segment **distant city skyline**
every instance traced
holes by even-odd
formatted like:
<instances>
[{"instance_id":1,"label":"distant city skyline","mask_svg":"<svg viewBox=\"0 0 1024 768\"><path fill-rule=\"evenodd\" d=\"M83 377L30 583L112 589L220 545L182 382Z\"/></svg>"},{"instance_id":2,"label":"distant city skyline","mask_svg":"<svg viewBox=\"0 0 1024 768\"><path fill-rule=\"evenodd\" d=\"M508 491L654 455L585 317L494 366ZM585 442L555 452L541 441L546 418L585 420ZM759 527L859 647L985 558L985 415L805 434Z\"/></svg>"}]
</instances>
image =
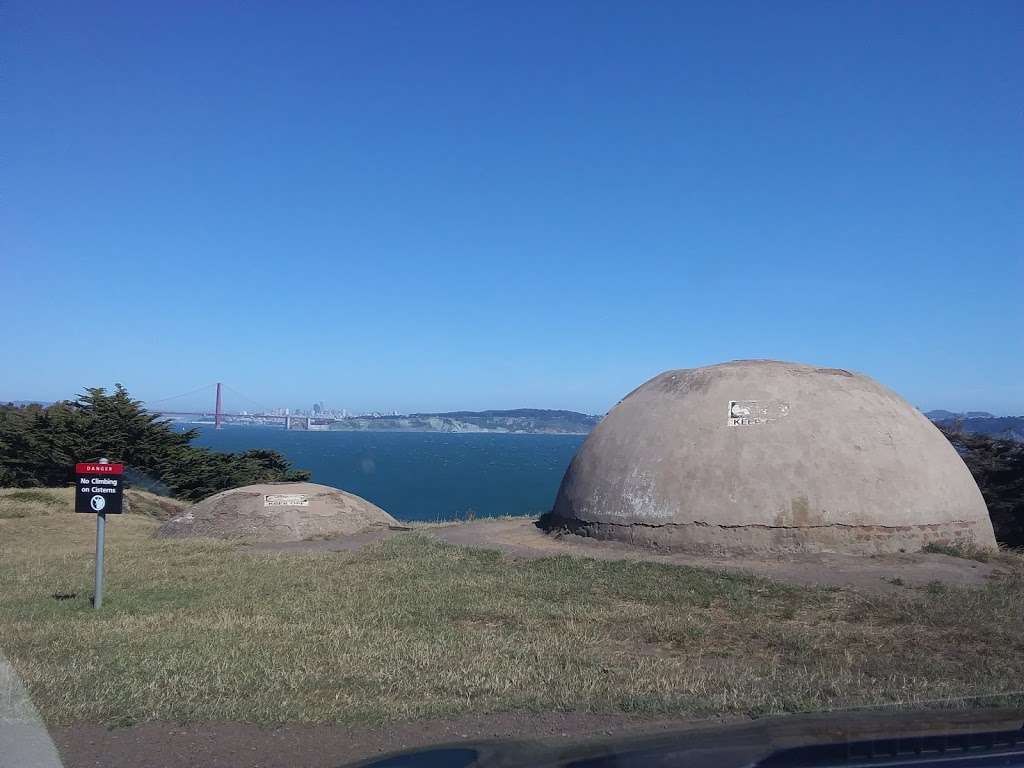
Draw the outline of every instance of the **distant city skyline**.
<instances>
[{"instance_id":1,"label":"distant city skyline","mask_svg":"<svg viewBox=\"0 0 1024 768\"><path fill-rule=\"evenodd\" d=\"M313 3L245 6L99 3L5 5L0 33L5 59L1 130L7 205L0 206L0 321L7 347L0 396L13 399L71 398L84 387L122 384L143 401L164 398L220 379L261 403L425 412L533 407L601 413L660 371L756 357L863 371L919 407L1024 414L1024 231L1022 3L1013 1L908 3L630 3L464 4Z\"/></svg>"},{"instance_id":2,"label":"distant city skyline","mask_svg":"<svg viewBox=\"0 0 1024 768\"><path fill-rule=\"evenodd\" d=\"M523 405L506 408L460 408L404 410L389 408L371 408L363 410L355 410L342 407L332 407L321 401L316 401L308 406L274 406L261 411L253 408L234 407L229 404L223 404L224 412L241 415L251 415L260 414L276 416L316 416L321 415L332 418L347 418L397 416L405 416L421 413L438 413L464 411L515 410L521 408L536 408L537 406ZM910 403L924 413L948 411L952 415L965 415L970 416L989 415L997 417L1022 416L1024 412L995 412L982 409L965 408L961 409L950 409L939 406L923 406L919 404ZM214 402L192 400L175 406L174 410L190 411L213 414L215 407ZM0 397L0 403L14 402L19 404L34 403L49 403L55 401L36 398L22 399ZM600 412L590 412L577 409L542 409L545 410L565 410L597 416L603 416L615 404ZM173 410L169 407L151 406L151 410ZM316 405L322 406L320 411L313 411ZM74 396L62 399L73 400Z\"/></svg>"}]
</instances>

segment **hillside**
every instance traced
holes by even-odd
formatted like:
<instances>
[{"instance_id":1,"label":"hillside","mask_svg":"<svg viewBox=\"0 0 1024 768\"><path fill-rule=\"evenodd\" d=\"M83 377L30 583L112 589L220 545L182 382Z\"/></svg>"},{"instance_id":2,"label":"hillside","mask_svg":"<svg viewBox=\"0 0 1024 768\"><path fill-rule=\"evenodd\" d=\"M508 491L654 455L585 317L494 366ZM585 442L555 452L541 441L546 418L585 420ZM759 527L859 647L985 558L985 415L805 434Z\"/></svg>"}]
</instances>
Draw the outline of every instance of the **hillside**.
<instances>
[{"instance_id":1,"label":"hillside","mask_svg":"<svg viewBox=\"0 0 1024 768\"><path fill-rule=\"evenodd\" d=\"M984 498L989 511L997 541L1006 546L1017 548L1024 547L1024 443L1017 441L958 431L939 424L939 428L951 442L971 472Z\"/></svg>"},{"instance_id":2,"label":"hillside","mask_svg":"<svg viewBox=\"0 0 1024 768\"><path fill-rule=\"evenodd\" d=\"M69 513L74 509L74 487L60 487L56 488L0 489L0 519L15 519ZM133 488L125 490L124 501L124 513L138 515L161 521L167 520L179 513L188 506L187 502Z\"/></svg>"},{"instance_id":3,"label":"hillside","mask_svg":"<svg viewBox=\"0 0 1024 768\"><path fill-rule=\"evenodd\" d=\"M1024 442L1024 416L998 417L986 412L971 411L963 413L956 413L941 409L926 412L925 415L937 425L956 431Z\"/></svg>"},{"instance_id":4,"label":"hillside","mask_svg":"<svg viewBox=\"0 0 1024 768\"><path fill-rule=\"evenodd\" d=\"M331 425L331 430L346 431L407 431L461 433L473 432L551 434L588 434L602 417L561 410L515 409L511 410L462 411L439 413L422 413L398 416L358 417L345 419Z\"/></svg>"}]
</instances>

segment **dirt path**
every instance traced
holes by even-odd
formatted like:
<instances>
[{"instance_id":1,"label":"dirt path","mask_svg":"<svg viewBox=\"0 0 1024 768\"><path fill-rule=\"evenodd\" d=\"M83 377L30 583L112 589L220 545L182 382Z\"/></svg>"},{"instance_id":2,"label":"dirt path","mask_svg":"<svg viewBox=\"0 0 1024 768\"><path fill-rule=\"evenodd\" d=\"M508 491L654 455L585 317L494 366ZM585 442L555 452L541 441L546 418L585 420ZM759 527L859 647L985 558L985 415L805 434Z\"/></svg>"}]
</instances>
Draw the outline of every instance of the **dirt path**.
<instances>
[{"instance_id":1,"label":"dirt path","mask_svg":"<svg viewBox=\"0 0 1024 768\"><path fill-rule=\"evenodd\" d=\"M441 541L464 546L497 549L514 558L529 559L561 555L616 560L638 560L727 571L740 571L792 584L850 587L867 592L882 594L939 582L947 585L980 586L999 571L999 566L938 554L920 553L893 555L860 556L833 554L716 557L676 553L668 554L640 549L616 542L607 542L571 535L552 537L538 529L531 518L482 520L443 526L413 526L412 529ZM389 530L336 539L252 546L252 551L303 552L357 550L367 545L403 533Z\"/></svg>"},{"instance_id":2,"label":"dirt path","mask_svg":"<svg viewBox=\"0 0 1024 768\"><path fill-rule=\"evenodd\" d=\"M97 724L79 724L50 729L63 758L65 768L122 768L203 766L207 768L321 768L333 767L390 752L437 744L503 739L525 739L555 743L596 735L618 735L651 733L709 724L709 720L641 719L618 715L555 713L547 714L506 714L470 716L449 720L435 719L384 727L286 724L272 728L242 723L202 723L182 725L157 721L113 730Z\"/></svg>"}]
</instances>

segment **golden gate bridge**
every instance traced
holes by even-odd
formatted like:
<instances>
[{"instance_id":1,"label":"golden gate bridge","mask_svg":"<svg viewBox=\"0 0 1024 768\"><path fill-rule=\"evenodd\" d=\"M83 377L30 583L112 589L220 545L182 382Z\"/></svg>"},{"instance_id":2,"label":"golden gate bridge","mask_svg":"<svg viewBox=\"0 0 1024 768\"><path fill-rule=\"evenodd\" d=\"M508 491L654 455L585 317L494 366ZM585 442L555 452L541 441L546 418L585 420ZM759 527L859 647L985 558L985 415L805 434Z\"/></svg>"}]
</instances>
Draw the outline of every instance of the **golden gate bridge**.
<instances>
[{"instance_id":1,"label":"golden gate bridge","mask_svg":"<svg viewBox=\"0 0 1024 768\"><path fill-rule=\"evenodd\" d=\"M326 428L340 419L315 415L303 415L275 412L221 382L216 382L173 396L144 402L147 411L153 414L173 418L192 417L196 419L212 419L216 429L221 429L224 424L254 424L279 425L287 429L317 430ZM190 410L184 406L176 408L169 401L181 401L186 398L196 399L199 394L211 390L215 390L213 409ZM244 409L239 412L225 411L223 396L225 392L243 402L256 407L254 410Z\"/></svg>"}]
</instances>

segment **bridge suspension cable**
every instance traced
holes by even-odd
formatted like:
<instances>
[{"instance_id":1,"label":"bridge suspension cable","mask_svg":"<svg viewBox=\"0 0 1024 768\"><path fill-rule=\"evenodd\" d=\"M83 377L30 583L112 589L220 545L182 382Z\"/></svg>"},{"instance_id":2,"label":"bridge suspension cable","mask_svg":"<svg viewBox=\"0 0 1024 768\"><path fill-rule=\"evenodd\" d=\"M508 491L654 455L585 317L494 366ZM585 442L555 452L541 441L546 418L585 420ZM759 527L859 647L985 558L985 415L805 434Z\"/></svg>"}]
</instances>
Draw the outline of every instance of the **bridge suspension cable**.
<instances>
[{"instance_id":1,"label":"bridge suspension cable","mask_svg":"<svg viewBox=\"0 0 1024 768\"><path fill-rule=\"evenodd\" d=\"M215 383L210 383L202 386L190 391L175 395L158 399L144 401L147 407L149 406L158 404L196 394L203 391L211 388L215 386Z\"/></svg>"},{"instance_id":2,"label":"bridge suspension cable","mask_svg":"<svg viewBox=\"0 0 1024 768\"><path fill-rule=\"evenodd\" d=\"M216 413L217 419L216 423L219 429L221 415L238 415L226 413L222 410L220 397L222 391L232 394L231 400L240 401L253 407L256 415L265 415L270 413L270 409L258 401L223 383L210 383L183 393L143 402L148 410L171 412L178 414L191 413L190 406L183 406L178 408L161 406L170 402L195 395L215 389L216 393L214 408L203 407L197 413ZM234 411L242 410L236 405L230 409Z\"/></svg>"},{"instance_id":3,"label":"bridge suspension cable","mask_svg":"<svg viewBox=\"0 0 1024 768\"><path fill-rule=\"evenodd\" d=\"M263 404L247 396L235 389L223 383L222 388L250 404L256 406L259 411L265 413L269 412L270 409Z\"/></svg>"}]
</instances>

